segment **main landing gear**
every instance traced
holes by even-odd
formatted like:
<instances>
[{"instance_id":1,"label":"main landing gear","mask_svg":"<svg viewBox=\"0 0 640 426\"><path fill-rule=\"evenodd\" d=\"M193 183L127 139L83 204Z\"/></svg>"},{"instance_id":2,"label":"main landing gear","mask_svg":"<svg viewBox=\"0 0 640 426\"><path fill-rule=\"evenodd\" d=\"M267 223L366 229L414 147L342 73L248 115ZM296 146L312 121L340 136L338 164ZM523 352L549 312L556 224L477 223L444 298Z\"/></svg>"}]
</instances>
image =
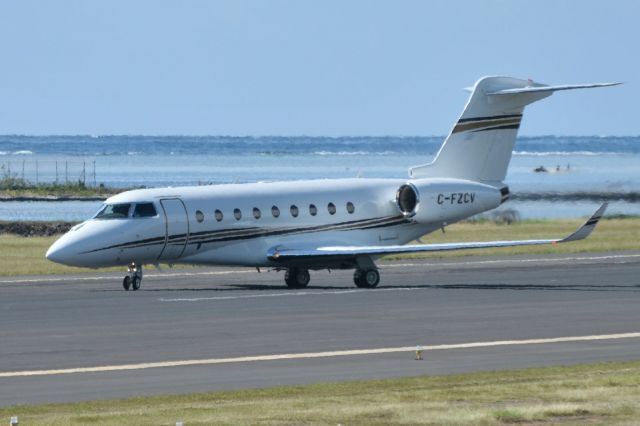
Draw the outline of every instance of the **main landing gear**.
<instances>
[{"instance_id":1,"label":"main landing gear","mask_svg":"<svg viewBox=\"0 0 640 426\"><path fill-rule=\"evenodd\" d=\"M143 274L143 270L142 265L139 265L133 262L128 265L128 275L125 276L123 280L123 288L127 291L131 289L136 292L140 288L142 280Z\"/></svg>"},{"instance_id":2,"label":"main landing gear","mask_svg":"<svg viewBox=\"0 0 640 426\"><path fill-rule=\"evenodd\" d=\"M301 268L293 267L286 270L285 276L285 281L286 285L290 288L305 288L309 284L310 278L309 270Z\"/></svg>"},{"instance_id":3,"label":"main landing gear","mask_svg":"<svg viewBox=\"0 0 640 426\"><path fill-rule=\"evenodd\" d=\"M354 281L355 285L359 288L375 288L379 283L380 279L380 275L377 269L357 269L354 273Z\"/></svg>"},{"instance_id":4,"label":"main landing gear","mask_svg":"<svg viewBox=\"0 0 640 426\"><path fill-rule=\"evenodd\" d=\"M310 279L310 275L307 269L296 267L288 268L285 274L285 281L288 288L304 288L308 286ZM380 281L380 275L377 269L373 268L367 269L357 269L354 274L354 283L359 288L376 288Z\"/></svg>"}]
</instances>

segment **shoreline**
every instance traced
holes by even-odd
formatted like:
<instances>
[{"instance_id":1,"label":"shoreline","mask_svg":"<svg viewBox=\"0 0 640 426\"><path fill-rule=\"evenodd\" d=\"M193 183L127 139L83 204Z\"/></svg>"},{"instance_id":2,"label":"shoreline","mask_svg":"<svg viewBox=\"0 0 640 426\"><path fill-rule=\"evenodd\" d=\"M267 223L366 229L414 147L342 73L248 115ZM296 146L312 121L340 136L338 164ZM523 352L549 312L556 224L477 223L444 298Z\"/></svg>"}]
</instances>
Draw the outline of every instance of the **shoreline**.
<instances>
[{"instance_id":1,"label":"shoreline","mask_svg":"<svg viewBox=\"0 0 640 426\"><path fill-rule=\"evenodd\" d=\"M91 202L100 201L104 201L109 197L99 196L85 196L77 195L65 196L50 195L40 196L30 196L26 195L24 196L0 196L0 202L52 202L75 201L84 201Z\"/></svg>"},{"instance_id":2,"label":"shoreline","mask_svg":"<svg viewBox=\"0 0 640 426\"><path fill-rule=\"evenodd\" d=\"M53 221L0 221L0 235L10 235L24 237L44 237L61 235L69 231L74 226L81 222Z\"/></svg>"}]
</instances>

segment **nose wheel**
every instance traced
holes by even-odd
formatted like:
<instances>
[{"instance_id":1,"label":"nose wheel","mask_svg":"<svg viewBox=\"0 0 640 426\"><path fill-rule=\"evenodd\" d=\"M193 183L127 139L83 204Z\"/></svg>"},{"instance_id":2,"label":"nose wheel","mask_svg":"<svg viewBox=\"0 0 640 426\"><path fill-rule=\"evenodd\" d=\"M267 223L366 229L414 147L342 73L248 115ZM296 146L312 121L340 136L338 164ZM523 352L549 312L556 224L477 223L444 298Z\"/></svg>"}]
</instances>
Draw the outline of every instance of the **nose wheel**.
<instances>
[{"instance_id":1,"label":"nose wheel","mask_svg":"<svg viewBox=\"0 0 640 426\"><path fill-rule=\"evenodd\" d=\"M136 291L140 288L143 274L142 265L139 265L132 262L132 263L128 265L128 275L125 276L123 280L123 288L127 291L131 290Z\"/></svg>"}]
</instances>

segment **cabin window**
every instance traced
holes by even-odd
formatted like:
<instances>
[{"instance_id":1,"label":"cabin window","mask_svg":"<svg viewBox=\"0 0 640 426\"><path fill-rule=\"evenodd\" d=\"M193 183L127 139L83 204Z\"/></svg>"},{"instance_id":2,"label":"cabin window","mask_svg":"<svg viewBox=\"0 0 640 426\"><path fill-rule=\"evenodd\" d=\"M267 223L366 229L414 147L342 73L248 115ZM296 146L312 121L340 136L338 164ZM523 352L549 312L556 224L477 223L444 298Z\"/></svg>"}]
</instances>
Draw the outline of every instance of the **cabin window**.
<instances>
[{"instance_id":1,"label":"cabin window","mask_svg":"<svg viewBox=\"0 0 640 426\"><path fill-rule=\"evenodd\" d=\"M253 209L253 215L255 219L260 219L261 217L261 212L259 208L255 207Z\"/></svg>"},{"instance_id":2,"label":"cabin window","mask_svg":"<svg viewBox=\"0 0 640 426\"><path fill-rule=\"evenodd\" d=\"M216 209L214 213L215 219L219 222L223 220L223 213L218 209Z\"/></svg>"},{"instance_id":3,"label":"cabin window","mask_svg":"<svg viewBox=\"0 0 640 426\"><path fill-rule=\"evenodd\" d=\"M131 203L124 203L122 204L105 204L103 208L98 212L94 218L103 220L108 219L118 219L127 218L131 207Z\"/></svg>"},{"instance_id":4,"label":"cabin window","mask_svg":"<svg viewBox=\"0 0 640 426\"><path fill-rule=\"evenodd\" d=\"M299 210L297 206L295 205L291 205L290 210L290 212L293 217L297 217L299 213Z\"/></svg>"},{"instance_id":5,"label":"cabin window","mask_svg":"<svg viewBox=\"0 0 640 426\"><path fill-rule=\"evenodd\" d=\"M202 223L204 220L204 214L202 211L198 210L195 213L195 215L197 222Z\"/></svg>"},{"instance_id":6,"label":"cabin window","mask_svg":"<svg viewBox=\"0 0 640 426\"><path fill-rule=\"evenodd\" d=\"M328 206L328 212L332 215L334 215L336 212L336 207L333 203L329 203Z\"/></svg>"},{"instance_id":7,"label":"cabin window","mask_svg":"<svg viewBox=\"0 0 640 426\"><path fill-rule=\"evenodd\" d=\"M153 203L136 203L133 214L133 218L146 217L153 217L157 215L157 213Z\"/></svg>"},{"instance_id":8,"label":"cabin window","mask_svg":"<svg viewBox=\"0 0 640 426\"><path fill-rule=\"evenodd\" d=\"M234 216L236 220L240 220L242 218L242 214L240 209L236 208L235 210L234 208Z\"/></svg>"},{"instance_id":9,"label":"cabin window","mask_svg":"<svg viewBox=\"0 0 640 426\"><path fill-rule=\"evenodd\" d=\"M274 205L273 207L272 205L271 211L274 218L278 218L280 215L280 211L278 207Z\"/></svg>"},{"instance_id":10,"label":"cabin window","mask_svg":"<svg viewBox=\"0 0 640 426\"><path fill-rule=\"evenodd\" d=\"M317 212L317 208L314 204L310 204L309 207L309 212L311 216L316 216Z\"/></svg>"},{"instance_id":11,"label":"cabin window","mask_svg":"<svg viewBox=\"0 0 640 426\"><path fill-rule=\"evenodd\" d=\"M349 214L353 214L355 210L355 207L353 203L351 202L347 202L346 207L347 211Z\"/></svg>"}]
</instances>

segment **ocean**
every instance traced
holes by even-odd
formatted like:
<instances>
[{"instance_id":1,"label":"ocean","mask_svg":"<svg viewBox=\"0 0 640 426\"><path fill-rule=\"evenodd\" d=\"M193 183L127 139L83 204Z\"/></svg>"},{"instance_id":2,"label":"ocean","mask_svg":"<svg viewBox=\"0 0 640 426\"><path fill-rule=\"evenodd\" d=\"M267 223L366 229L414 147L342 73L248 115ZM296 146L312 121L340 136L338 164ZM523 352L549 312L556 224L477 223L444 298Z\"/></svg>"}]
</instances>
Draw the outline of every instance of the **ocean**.
<instances>
[{"instance_id":1,"label":"ocean","mask_svg":"<svg viewBox=\"0 0 640 426\"><path fill-rule=\"evenodd\" d=\"M311 137L145 136L0 136L0 174L21 177L35 182L83 180L88 185L101 184L124 188L287 180L356 177L406 178L408 167L431 162L445 137ZM581 192L640 192L640 137L580 136L518 137L506 180L513 193L550 193L560 198L537 201L516 201L505 203L500 209L515 209L524 218L574 217L588 215L598 204L598 200L562 201L562 194ZM60 203L17 203L1 202L0 207L0 220L83 220L99 207L100 202ZM621 214L640 214L640 202L613 201L609 211ZM533 170L542 165L548 172L537 173Z\"/></svg>"}]
</instances>

